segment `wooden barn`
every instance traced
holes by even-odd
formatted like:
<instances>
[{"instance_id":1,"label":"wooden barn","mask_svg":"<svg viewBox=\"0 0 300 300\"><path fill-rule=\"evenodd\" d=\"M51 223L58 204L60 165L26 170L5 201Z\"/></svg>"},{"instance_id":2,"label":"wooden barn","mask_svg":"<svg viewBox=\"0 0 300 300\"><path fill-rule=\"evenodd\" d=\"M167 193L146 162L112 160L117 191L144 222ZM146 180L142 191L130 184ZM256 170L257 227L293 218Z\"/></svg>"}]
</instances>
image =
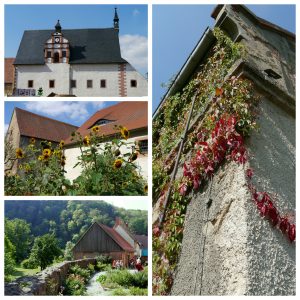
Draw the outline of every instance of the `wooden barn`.
<instances>
[{"instance_id":1,"label":"wooden barn","mask_svg":"<svg viewBox=\"0 0 300 300\"><path fill-rule=\"evenodd\" d=\"M111 256L115 260L122 260L124 266L128 266L128 262L134 255L135 249L114 229L102 224L95 222L89 228L78 241L73 248L73 254L75 259L90 258L95 257L99 255L107 255Z\"/></svg>"}]
</instances>

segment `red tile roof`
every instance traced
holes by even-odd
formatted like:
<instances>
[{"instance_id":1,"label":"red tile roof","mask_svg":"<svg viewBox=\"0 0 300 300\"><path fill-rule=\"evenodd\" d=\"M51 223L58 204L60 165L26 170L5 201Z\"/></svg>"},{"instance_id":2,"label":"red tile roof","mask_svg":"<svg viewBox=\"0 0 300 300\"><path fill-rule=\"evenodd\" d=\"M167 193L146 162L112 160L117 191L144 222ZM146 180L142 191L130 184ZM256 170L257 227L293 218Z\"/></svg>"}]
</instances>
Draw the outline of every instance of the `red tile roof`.
<instances>
[{"instance_id":1,"label":"red tile roof","mask_svg":"<svg viewBox=\"0 0 300 300\"><path fill-rule=\"evenodd\" d=\"M114 229L102 224L96 223L117 243L123 250L127 251L134 252L134 248L123 238L121 236L118 232L114 230Z\"/></svg>"},{"instance_id":2,"label":"red tile roof","mask_svg":"<svg viewBox=\"0 0 300 300\"><path fill-rule=\"evenodd\" d=\"M5 83L13 83L14 81L14 68L13 64L15 60L15 58L5 58Z\"/></svg>"},{"instance_id":3,"label":"red tile roof","mask_svg":"<svg viewBox=\"0 0 300 300\"><path fill-rule=\"evenodd\" d=\"M100 126L100 133L108 136L116 133L114 126L117 125L121 125L127 128L129 131L141 128L148 128L148 111L147 107L148 103L147 101L123 101L119 103L108 107L98 111L90 118L77 130L82 136L86 136L90 133L90 129L98 120L103 119L109 120L114 122L103 125ZM66 144L72 144L71 138L66 140Z\"/></svg>"},{"instance_id":4,"label":"red tile roof","mask_svg":"<svg viewBox=\"0 0 300 300\"><path fill-rule=\"evenodd\" d=\"M51 141L58 142L67 138L71 135L72 132L77 131L78 127L73 125L62 122L46 117L38 115L16 107L15 111L20 132L20 135L30 137Z\"/></svg>"}]
</instances>

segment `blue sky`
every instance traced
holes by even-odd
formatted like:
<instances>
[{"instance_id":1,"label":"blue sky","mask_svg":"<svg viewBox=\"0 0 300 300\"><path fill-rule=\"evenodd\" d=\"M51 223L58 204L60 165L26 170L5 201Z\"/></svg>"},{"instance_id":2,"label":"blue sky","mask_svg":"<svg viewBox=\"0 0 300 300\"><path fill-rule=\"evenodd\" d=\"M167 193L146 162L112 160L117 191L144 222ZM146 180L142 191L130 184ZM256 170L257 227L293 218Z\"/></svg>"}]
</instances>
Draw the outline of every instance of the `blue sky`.
<instances>
[{"instance_id":1,"label":"blue sky","mask_svg":"<svg viewBox=\"0 0 300 300\"><path fill-rule=\"evenodd\" d=\"M64 122L79 126L80 126L91 116L97 111L104 108L119 102L114 101L55 101L5 101L5 132L9 124L13 111L15 107L16 107L51 118Z\"/></svg>"},{"instance_id":2,"label":"blue sky","mask_svg":"<svg viewBox=\"0 0 300 300\"><path fill-rule=\"evenodd\" d=\"M153 36L153 57L152 61L153 65L153 113L166 92L166 88L161 87L161 83L168 83L171 77L177 74L205 30L207 26L213 27L214 23L214 19L210 17L215 5L153 5L153 12L152 32ZM295 5L247 5L248 8L253 11L256 15L280 26L290 31L295 33Z\"/></svg>"},{"instance_id":3,"label":"blue sky","mask_svg":"<svg viewBox=\"0 0 300 300\"><path fill-rule=\"evenodd\" d=\"M114 5L5 5L5 57L13 57L16 55L24 30L53 29L59 18L62 29L90 28L106 28L113 27ZM122 54L123 58L127 59L137 70L144 74L148 71L147 64L147 56L148 16L147 5L117 5L120 22L120 41Z\"/></svg>"}]
</instances>

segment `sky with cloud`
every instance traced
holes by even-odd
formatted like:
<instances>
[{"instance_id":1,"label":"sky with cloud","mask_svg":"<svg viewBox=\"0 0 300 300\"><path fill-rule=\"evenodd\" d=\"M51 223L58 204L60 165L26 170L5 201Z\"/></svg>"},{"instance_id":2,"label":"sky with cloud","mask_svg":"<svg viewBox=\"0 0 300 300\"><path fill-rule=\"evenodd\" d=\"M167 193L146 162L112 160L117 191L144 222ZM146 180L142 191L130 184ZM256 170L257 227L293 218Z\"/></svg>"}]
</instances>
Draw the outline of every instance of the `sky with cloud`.
<instances>
[{"instance_id":1,"label":"sky with cloud","mask_svg":"<svg viewBox=\"0 0 300 300\"><path fill-rule=\"evenodd\" d=\"M53 29L59 18L62 29L91 28L106 28L113 27L113 21L115 5L5 5L5 57L15 57L23 34L24 30ZM147 5L117 5L120 22L120 44L122 57L127 60L144 76L148 71L148 14Z\"/></svg>"},{"instance_id":2,"label":"sky with cloud","mask_svg":"<svg viewBox=\"0 0 300 300\"><path fill-rule=\"evenodd\" d=\"M80 126L91 116L97 111L104 108L114 104L119 103L114 101L5 101L5 133L8 127L14 108L17 107L28 111L64 122L79 126Z\"/></svg>"}]
</instances>

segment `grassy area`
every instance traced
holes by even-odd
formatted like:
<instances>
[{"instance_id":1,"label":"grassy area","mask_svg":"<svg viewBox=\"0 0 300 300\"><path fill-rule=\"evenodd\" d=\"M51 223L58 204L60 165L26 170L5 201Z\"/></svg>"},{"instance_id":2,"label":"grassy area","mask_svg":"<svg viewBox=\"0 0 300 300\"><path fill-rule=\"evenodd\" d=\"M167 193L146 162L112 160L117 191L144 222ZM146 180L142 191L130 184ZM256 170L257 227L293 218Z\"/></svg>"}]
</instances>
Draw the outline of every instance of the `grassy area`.
<instances>
[{"instance_id":1,"label":"grassy area","mask_svg":"<svg viewBox=\"0 0 300 300\"><path fill-rule=\"evenodd\" d=\"M40 268L31 269L27 269L23 268L20 266L16 266L15 271L11 276L12 280L14 280L20 277L24 276L28 276L33 275L39 272L40 270Z\"/></svg>"}]
</instances>

